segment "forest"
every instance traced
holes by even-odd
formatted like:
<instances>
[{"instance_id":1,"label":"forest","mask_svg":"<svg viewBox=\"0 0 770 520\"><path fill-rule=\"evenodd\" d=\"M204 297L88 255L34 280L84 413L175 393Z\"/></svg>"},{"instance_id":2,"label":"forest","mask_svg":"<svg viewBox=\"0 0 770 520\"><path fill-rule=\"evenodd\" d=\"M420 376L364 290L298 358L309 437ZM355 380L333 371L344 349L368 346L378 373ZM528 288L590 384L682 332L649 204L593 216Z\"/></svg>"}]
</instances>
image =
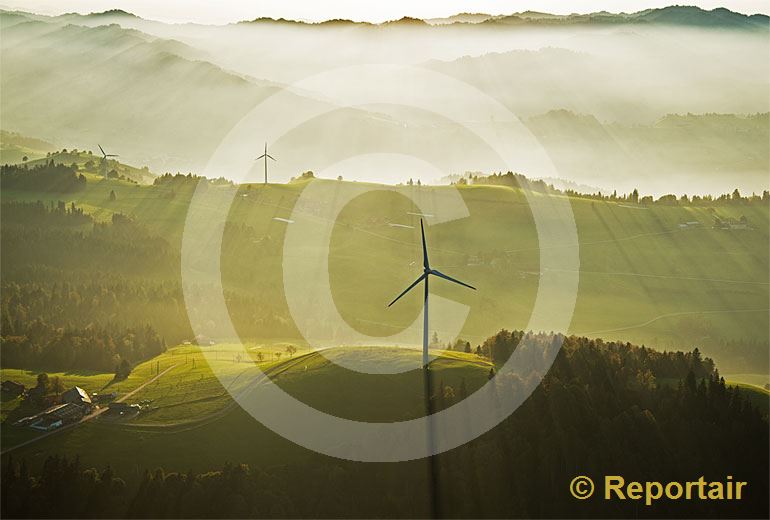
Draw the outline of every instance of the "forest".
<instances>
[{"instance_id":1,"label":"forest","mask_svg":"<svg viewBox=\"0 0 770 520\"><path fill-rule=\"evenodd\" d=\"M738 388L727 386L710 359L703 358L699 352L657 352L639 346L568 336L552 368L536 391L510 418L480 438L436 458L439 468L437 494L442 515L449 517L661 517L768 517L768 421L766 412L753 407ZM131 518L266 517L412 517L427 514L426 460L392 464L364 464L311 455L306 464L258 468L233 463L199 474L179 468L146 468L138 482L116 474L107 466L98 469L83 467L79 461L51 454L39 474L30 474L26 461L7 457L3 462L2 517L127 517ZM749 483L745 498L739 502L659 501L648 507L626 501L603 502L599 497L577 502L568 494L567 485L575 475L621 474L629 480L721 479L727 474ZM509 354L524 333L503 331L483 343L496 356Z\"/></svg>"},{"instance_id":2,"label":"forest","mask_svg":"<svg viewBox=\"0 0 770 520\"><path fill-rule=\"evenodd\" d=\"M41 319L24 322L17 320L17 326L9 326L5 323L4 330L9 330L10 334L4 334L2 343L4 367L20 367L49 368L57 370L90 370L104 372L114 371L124 361L131 365L158 355L165 351L165 342L152 327L136 328L122 328L115 326L76 328L65 328L53 326Z\"/></svg>"},{"instance_id":3,"label":"forest","mask_svg":"<svg viewBox=\"0 0 770 520\"><path fill-rule=\"evenodd\" d=\"M83 174L79 174L77 165L71 165L57 164L52 160L40 165L30 166L24 165L7 165L0 166L0 180L5 190L43 191L58 192L73 192L84 188L87 180Z\"/></svg>"},{"instance_id":4,"label":"forest","mask_svg":"<svg viewBox=\"0 0 770 520\"><path fill-rule=\"evenodd\" d=\"M110 222L97 222L73 203L44 204L39 202L8 202L2 204L2 284L0 288L0 340L4 367L41 368L52 370L86 369L112 371L117 363L125 359L132 364L152 357L163 351L166 343L179 343L192 337L178 275L179 255L164 238L150 234L144 225L125 215L114 213ZM267 330L286 337L295 332L288 318L267 311L270 307L253 296L228 291L228 301L236 324L243 333L255 337ZM249 233L240 226L230 226L227 235Z\"/></svg>"}]
</instances>

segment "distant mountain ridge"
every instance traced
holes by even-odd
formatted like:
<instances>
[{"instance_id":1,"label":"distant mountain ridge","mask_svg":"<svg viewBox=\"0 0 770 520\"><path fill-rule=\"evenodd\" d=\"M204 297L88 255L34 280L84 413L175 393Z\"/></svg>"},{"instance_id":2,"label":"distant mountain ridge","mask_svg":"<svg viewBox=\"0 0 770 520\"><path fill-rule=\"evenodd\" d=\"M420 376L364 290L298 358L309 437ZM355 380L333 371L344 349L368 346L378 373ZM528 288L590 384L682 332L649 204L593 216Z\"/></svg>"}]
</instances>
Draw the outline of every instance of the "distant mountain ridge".
<instances>
[{"instance_id":1,"label":"distant mountain ridge","mask_svg":"<svg viewBox=\"0 0 770 520\"><path fill-rule=\"evenodd\" d=\"M288 87L307 77L345 67L387 62L420 66L473 86L515 114L541 141L563 177L587 185L631 190L637 177L648 174L656 194L667 193L698 180L709 193L737 187L748 192L767 189L767 119L663 118L667 114L767 114L767 31L721 28L758 19L723 9L672 8L648 10L635 14L552 15L533 11L518 13L519 19L553 25L554 29L509 30L482 13L457 15L449 29L430 24L436 22L406 18L380 25L337 20L315 23L263 19L255 25L233 24L216 26L148 21L119 9L90 15L72 13L55 17L0 10L2 65L0 88L3 128L46 139L56 146L101 144L130 163L161 172L201 172L223 137L252 109L279 91L287 97L278 108L285 113L322 113L283 136L271 135L271 123L254 135L255 147L267 140L281 161L274 169L274 180L283 181L309 169L319 172L347 156L396 149L437 165L440 172L497 171L502 167L469 129L418 108L400 107L349 108L344 95L337 101L311 89ZM650 20L636 25L587 26L576 23L556 25L558 20L631 18ZM1 150L5 161L40 158L37 148L8 145ZM334 174L361 178L387 167L373 162ZM722 25L685 28L652 25L667 20L691 23L696 19L714 20ZM422 176L422 183L434 180L427 172L392 173L394 182ZM457 99L457 93L436 91L447 103ZM520 168L534 177L550 173ZM459 119L476 124L473 113Z\"/></svg>"},{"instance_id":2,"label":"distant mountain ridge","mask_svg":"<svg viewBox=\"0 0 770 520\"><path fill-rule=\"evenodd\" d=\"M603 11L594 13L561 15L534 11L527 11L505 15L494 15L483 13L461 13L445 18L419 19L406 16L400 19L377 24L368 22L356 22L349 20L333 20L337 25L346 23L358 25L377 26L447 26L464 25L509 26L610 25L632 24L688 26L741 29L770 29L770 16L763 14L746 15L723 8L708 10L693 6L670 6L662 8L650 9L628 14ZM277 21L302 25L323 25L327 22L310 23L302 21L278 20L264 17L249 21L238 22L244 24Z\"/></svg>"},{"instance_id":3,"label":"distant mountain ridge","mask_svg":"<svg viewBox=\"0 0 770 520\"><path fill-rule=\"evenodd\" d=\"M338 18L314 22L262 16L233 23L238 25L255 24L284 24L313 27L332 27L344 25L367 27L382 27L471 26L475 25L492 26L553 26L576 25L620 25L624 24L665 25L764 30L770 29L770 17L765 14L744 14L721 7L709 10L694 6L673 5L668 7L648 9L632 13L614 13L603 11L581 14L575 13L564 15L529 10L510 14L460 13L446 17L420 19L408 16L379 23ZM120 20L139 19L143 18L121 9L112 9L101 12L93 12L88 14L68 13L57 16L44 18L64 19L71 21L90 19L103 19L109 23L120 23ZM0 10L4 14L16 13L33 14L17 10Z\"/></svg>"},{"instance_id":4,"label":"distant mountain ridge","mask_svg":"<svg viewBox=\"0 0 770 520\"><path fill-rule=\"evenodd\" d=\"M693 6L670 6L665 8L651 9L629 14L623 13L614 14L605 11L586 14L552 15L545 13L535 13L531 11L504 16L491 17L479 23L487 25L592 25L650 24L741 29L768 29L769 16L762 14L747 15L722 8L707 10Z\"/></svg>"}]
</instances>

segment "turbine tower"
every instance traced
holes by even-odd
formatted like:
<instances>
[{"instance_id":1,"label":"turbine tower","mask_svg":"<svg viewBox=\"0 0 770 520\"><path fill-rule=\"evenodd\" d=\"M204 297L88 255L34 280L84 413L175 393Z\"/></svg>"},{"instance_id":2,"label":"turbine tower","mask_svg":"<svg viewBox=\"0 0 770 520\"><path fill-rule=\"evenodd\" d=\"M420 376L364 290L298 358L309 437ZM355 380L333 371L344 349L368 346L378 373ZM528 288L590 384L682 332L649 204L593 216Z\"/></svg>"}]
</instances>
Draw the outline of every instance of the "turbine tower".
<instances>
[{"instance_id":1,"label":"turbine tower","mask_svg":"<svg viewBox=\"0 0 770 520\"><path fill-rule=\"evenodd\" d=\"M428 314L429 292L429 276L432 275L452 282L474 290L477 288L458 280L430 267L424 230L423 220L421 218L421 229L423 256L423 274L419 277L387 306L390 307L413 288L421 282L424 282L424 304L423 315L424 321L422 363L427 370L428 362L428 345L429 323Z\"/></svg>"},{"instance_id":2,"label":"turbine tower","mask_svg":"<svg viewBox=\"0 0 770 520\"><path fill-rule=\"evenodd\" d=\"M267 144L265 141L264 153L260 156L254 160L259 160L264 158L264 184L267 185L268 179L268 158L276 162L275 158L268 154L267 148Z\"/></svg>"},{"instance_id":3,"label":"turbine tower","mask_svg":"<svg viewBox=\"0 0 770 520\"><path fill-rule=\"evenodd\" d=\"M100 163L100 167L103 171L103 175L106 180L107 177L107 162L109 157L118 157L118 154L107 154L102 147L98 143L98 146L102 154L102 159Z\"/></svg>"}]
</instances>

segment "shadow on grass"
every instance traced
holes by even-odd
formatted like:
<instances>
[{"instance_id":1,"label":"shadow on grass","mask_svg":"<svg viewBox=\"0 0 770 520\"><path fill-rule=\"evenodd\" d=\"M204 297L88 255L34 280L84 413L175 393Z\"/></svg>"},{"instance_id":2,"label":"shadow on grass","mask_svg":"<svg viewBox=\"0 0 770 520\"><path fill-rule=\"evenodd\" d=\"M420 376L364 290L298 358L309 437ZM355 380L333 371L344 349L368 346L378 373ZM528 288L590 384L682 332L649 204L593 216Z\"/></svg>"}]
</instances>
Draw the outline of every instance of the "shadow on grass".
<instances>
[{"instance_id":1,"label":"shadow on grass","mask_svg":"<svg viewBox=\"0 0 770 520\"><path fill-rule=\"evenodd\" d=\"M13 401L18 398L20 398L20 396L12 394L8 392L1 392L0 395L0 402L5 403Z\"/></svg>"},{"instance_id":2,"label":"shadow on grass","mask_svg":"<svg viewBox=\"0 0 770 520\"><path fill-rule=\"evenodd\" d=\"M60 374L64 376L83 377L99 376L101 375L110 374L111 372L81 369L75 369L63 370L59 368L40 366L42 367L24 367L4 366L1 368L5 369L20 370L28 374L37 375L41 373L54 374Z\"/></svg>"},{"instance_id":3,"label":"shadow on grass","mask_svg":"<svg viewBox=\"0 0 770 520\"><path fill-rule=\"evenodd\" d=\"M116 374L114 376L108 383L103 386L100 390L104 390L107 389L113 385L122 382L126 380L130 374L131 373L126 373L128 374L121 374L120 376Z\"/></svg>"}]
</instances>

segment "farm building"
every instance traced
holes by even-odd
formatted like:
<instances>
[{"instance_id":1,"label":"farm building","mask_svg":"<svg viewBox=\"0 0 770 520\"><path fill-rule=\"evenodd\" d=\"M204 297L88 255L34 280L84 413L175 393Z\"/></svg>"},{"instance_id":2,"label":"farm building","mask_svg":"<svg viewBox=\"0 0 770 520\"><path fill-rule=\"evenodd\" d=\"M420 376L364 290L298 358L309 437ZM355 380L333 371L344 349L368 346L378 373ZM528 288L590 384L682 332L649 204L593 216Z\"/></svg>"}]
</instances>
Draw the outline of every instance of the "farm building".
<instances>
[{"instance_id":1,"label":"farm building","mask_svg":"<svg viewBox=\"0 0 770 520\"><path fill-rule=\"evenodd\" d=\"M84 406L72 403L63 403L52 407L36 415L19 420L15 425L28 425L32 428L43 431L49 431L62 426L62 425L76 422L83 418L90 409Z\"/></svg>"},{"instance_id":2,"label":"farm building","mask_svg":"<svg viewBox=\"0 0 770 520\"><path fill-rule=\"evenodd\" d=\"M714 228L718 229L729 230L747 230L751 229L751 228L747 219L744 215L739 219L731 218L733 217L721 218L715 215L714 224Z\"/></svg>"},{"instance_id":3,"label":"farm building","mask_svg":"<svg viewBox=\"0 0 770 520\"><path fill-rule=\"evenodd\" d=\"M52 417L42 417L37 421L30 425L31 428L42 431L49 431L53 430L62 426L63 420Z\"/></svg>"},{"instance_id":4,"label":"farm building","mask_svg":"<svg viewBox=\"0 0 770 520\"><path fill-rule=\"evenodd\" d=\"M61 397L62 403L69 403L84 407L86 413L90 412L92 407L92 402L87 392L81 388L76 386L64 392Z\"/></svg>"},{"instance_id":5,"label":"farm building","mask_svg":"<svg viewBox=\"0 0 770 520\"><path fill-rule=\"evenodd\" d=\"M24 394L25 390L25 386L22 384L11 380L7 380L2 382L2 391L10 394L16 396Z\"/></svg>"},{"instance_id":6,"label":"farm building","mask_svg":"<svg viewBox=\"0 0 770 520\"><path fill-rule=\"evenodd\" d=\"M86 411L82 406L70 403L66 403L56 407L53 409L48 411L46 415L60 419L65 423L69 423L78 421L85 415Z\"/></svg>"}]
</instances>

